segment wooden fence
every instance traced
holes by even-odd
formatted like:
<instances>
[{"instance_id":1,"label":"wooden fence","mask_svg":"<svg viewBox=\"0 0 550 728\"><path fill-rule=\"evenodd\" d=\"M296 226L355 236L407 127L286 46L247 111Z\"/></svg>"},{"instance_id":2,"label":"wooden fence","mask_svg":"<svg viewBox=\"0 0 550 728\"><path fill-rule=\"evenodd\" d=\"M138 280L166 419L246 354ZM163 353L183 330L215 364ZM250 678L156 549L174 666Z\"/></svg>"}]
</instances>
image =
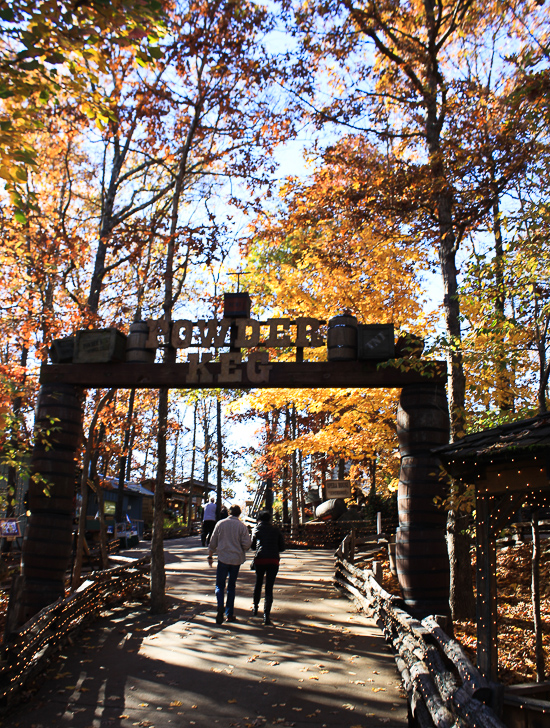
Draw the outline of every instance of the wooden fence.
<instances>
[{"instance_id":1,"label":"wooden fence","mask_svg":"<svg viewBox=\"0 0 550 728\"><path fill-rule=\"evenodd\" d=\"M445 633L434 615L419 622L407 613L402 599L385 591L375 578L372 570L359 568L354 565L355 539L350 535L343 540L336 553L335 580L337 586L347 591L361 608L376 619L391 647L408 698L410 723L421 728L502 728L506 727L488 705L494 698L494 690L467 657L460 644Z\"/></svg>"},{"instance_id":2,"label":"wooden fence","mask_svg":"<svg viewBox=\"0 0 550 728\"><path fill-rule=\"evenodd\" d=\"M95 618L103 608L146 594L150 588L149 583L150 557L146 556L129 564L90 574L85 582L73 594L50 605L29 620L18 632L13 634L0 648L0 706L5 708L16 702L19 695L39 673L43 672L51 659L72 635Z\"/></svg>"}]
</instances>

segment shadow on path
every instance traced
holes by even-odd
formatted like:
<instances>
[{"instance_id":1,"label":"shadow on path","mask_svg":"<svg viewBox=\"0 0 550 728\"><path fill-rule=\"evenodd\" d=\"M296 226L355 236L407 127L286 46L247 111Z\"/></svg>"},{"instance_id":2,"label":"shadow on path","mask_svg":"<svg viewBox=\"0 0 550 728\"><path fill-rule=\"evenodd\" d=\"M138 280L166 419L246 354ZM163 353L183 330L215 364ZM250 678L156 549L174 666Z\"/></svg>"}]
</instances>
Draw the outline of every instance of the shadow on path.
<instances>
[{"instance_id":1,"label":"shadow on path","mask_svg":"<svg viewBox=\"0 0 550 728\"><path fill-rule=\"evenodd\" d=\"M111 728L187 726L198 728L255 728L259 726L310 726L355 728L386 725L390 728L406 726L406 706L394 662L377 627L332 587L333 553L328 551L285 551L274 590L273 627L264 627L259 618L251 618L249 610L254 578L247 561L242 567L237 584L236 623L215 625L214 574L197 537L166 542L166 568L170 609L166 615L152 617L141 605L133 604L114 610L91 626L50 670L44 685L30 701L4 720L2 725L17 728ZM126 554L135 558L140 554L135 550Z\"/></svg>"}]
</instances>

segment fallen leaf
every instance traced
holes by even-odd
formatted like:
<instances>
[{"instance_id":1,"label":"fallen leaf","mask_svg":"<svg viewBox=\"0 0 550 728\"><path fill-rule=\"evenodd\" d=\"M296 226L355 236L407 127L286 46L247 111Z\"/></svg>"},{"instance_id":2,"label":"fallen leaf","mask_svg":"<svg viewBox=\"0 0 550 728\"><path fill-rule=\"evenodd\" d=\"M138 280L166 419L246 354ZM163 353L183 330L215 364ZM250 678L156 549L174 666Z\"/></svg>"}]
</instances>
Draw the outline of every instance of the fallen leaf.
<instances>
[{"instance_id":1,"label":"fallen leaf","mask_svg":"<svg viewBox=\"0 0 550 728\"><path fill-rule=\"evenodd\" d=\"M191 709L197 709L198 707L197 705L193 705L192 704Z\"/></svg>"},{"instance_id":2,"label":"fallen leaf","mask_svg":"<svg viewBox=\"0 0 550 728\"><path fill-rule=\"evenodd\" d=\"M279 662L277 661L273 661L269 662L270 667L271 666L275 666L279 665Z\"/></svg>"},{"instance_id":3,"label":"fallen leaf","mask_svg":"<svg viewBox=\"0 0 550 728\"><path fill-rule=\"evenodd\" d=\"M227 702L231 704L237 703L237 700L235 699L229 699Z\"/></svg>"},{"instance_id":4,"label":"fallen leaf","mask_svg":"<svg viewBox=\"0 0 550 728\"><path fill-rule=\"evenodd\" d=\"M126 714L122 714L117 717L119 719L128 719L130 716Z\"/></svg>"},{"instance_id":5,"label":"fallen leaf","mask_svg":"<svg viewBox=\"0 0 550 728\"><path fill-rule=\"evenodd\" d=\"M387 689L383 688L372 688L372 691L376 693L377 692L384 691Z\"/></svg>"},{"instance_id":6,"label":"fallen leaf","mask_svg":"<svg viewBox=\"0 0 550 728\"><path fill-rule=\"evenodd\" d=\"M182 706L182 702L178 700L176 700L171 702L170 703L170 707L180 707Z\"/></svg>"}]
</instances>

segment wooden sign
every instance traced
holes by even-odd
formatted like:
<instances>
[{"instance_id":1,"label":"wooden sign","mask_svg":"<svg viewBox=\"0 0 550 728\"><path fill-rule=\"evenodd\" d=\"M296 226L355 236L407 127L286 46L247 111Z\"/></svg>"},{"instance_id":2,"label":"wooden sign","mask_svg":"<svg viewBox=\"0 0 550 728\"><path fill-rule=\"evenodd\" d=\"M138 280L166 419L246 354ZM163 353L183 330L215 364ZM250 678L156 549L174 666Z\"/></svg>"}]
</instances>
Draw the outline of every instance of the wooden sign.
<instances>
[{"instance_id":1,"label":"wooden sign","mask_svg":"<svg viewBox=\"0 0 550 728\"><path fill-rule=\"evenodd\" d=\"M264 322L249 318L199 320L195 322L183 318L172 322L164 319L148 319L149 332L146 347L153 350L168 342L176 349L184 349L192 347L211 348L217 349L229 346L240 349L262 346L269 348L285 348L293 346L305 348L315 348L324 346L325 340L319 329L322 323L320 320L308 317L300 317L295 320L283 318L271 318Z\"/></svg>"},{"instance_id":2,"label":"wooden sign","mask_svg":"<svg viewBox=\"0 0 550 728\"><path fill-rule=\"evenodd\" d=\"M325 491L327 499L344 498L351 498L351 484L350 480L325 480Z\"/></svg>"},{"instance_id":3,"label":"wooden sign","mask_svg":"<svg viewBox=\"0 0 550 728\"><path fill-rule=\"evenodd\" d=\"M378 359L382 360L386 359L393 358L395 353L394 334L394 328L393 324L358 324L358 358L361 360Z\"/></svg>"},{"instance_id":4,"label":"wooden sign","mask_svg":"<svg viewBox=\"0 0 550 728\"><path fill-rule=\"evenodd\" d=\"M0 519L0 537L5 538L9 540L17 538L21 536L20 524L17 519Z\"/></svg>"}]
</instances>

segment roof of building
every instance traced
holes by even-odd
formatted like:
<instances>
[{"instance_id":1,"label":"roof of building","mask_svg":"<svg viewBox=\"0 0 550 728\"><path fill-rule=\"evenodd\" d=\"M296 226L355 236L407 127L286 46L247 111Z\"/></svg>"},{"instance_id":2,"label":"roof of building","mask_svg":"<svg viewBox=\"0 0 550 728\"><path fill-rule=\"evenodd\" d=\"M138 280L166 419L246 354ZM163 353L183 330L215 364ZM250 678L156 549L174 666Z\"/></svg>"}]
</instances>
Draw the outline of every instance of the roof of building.
<instances>
[{"instance_id":1,"label":"roof of building","mask_svg":"<svg viewBox=\"0 0 550 728\"><path fill-rule=\"evenodd\" d=\"M479 463L488 461L501 462L520 456L526 456L546 451L550 452L550 412L530 418L506 424L466 436L453 443L435 448L431 451L443 461L449 463L459 461L474 460Z\"/></svg>"},{"instance_id":2,"label":"roof of building","mask_svg":"<svg viewBox=\"0 0 550 728\"><path fill-rule=\"evenodd\" d=\"M124 492L139 495L152 496L155 494L146 488L142 484L132 481L124 481ZM104 476L99 473L100 483L103 489L111 491L118 490L118 486L119 482L118 478L110 476Z\"/></svg>"}]
</instances>

